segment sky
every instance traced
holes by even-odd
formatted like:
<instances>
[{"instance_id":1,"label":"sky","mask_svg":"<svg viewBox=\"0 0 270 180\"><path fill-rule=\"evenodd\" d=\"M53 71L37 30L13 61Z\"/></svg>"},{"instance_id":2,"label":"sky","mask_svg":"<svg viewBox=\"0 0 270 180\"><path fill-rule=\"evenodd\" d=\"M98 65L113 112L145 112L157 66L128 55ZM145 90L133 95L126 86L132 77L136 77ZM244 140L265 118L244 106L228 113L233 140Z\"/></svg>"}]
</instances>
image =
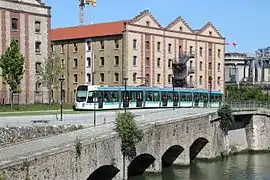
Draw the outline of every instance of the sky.
<instances>
[{"instance_id":1,"label":"sky","mask_svg":"<svg viewBox=\"0 0 270 180\"><path fill-rule=\"evenodd\" d=\"M259 48L262 48L270 46L270 15L269 11L270 7L270 0L184 0L117 0L96 0L98 5L94 8L88 5L85 9L85 24L89 24L93 21L95 23L99 23L111 21L126 20L133 18L145 9L149 9L152 14L162 26L166 26L177 17L180 16L190 25L192 29L199 29L209 21L211 21L219 31L228 43L236 42L238 47L226 46L226 52L241 52L252 53ZM51 6L52 16L52 28L74 26L79 24L79 0L41 0L47 5Z\"/></svg>"}]
</instances>

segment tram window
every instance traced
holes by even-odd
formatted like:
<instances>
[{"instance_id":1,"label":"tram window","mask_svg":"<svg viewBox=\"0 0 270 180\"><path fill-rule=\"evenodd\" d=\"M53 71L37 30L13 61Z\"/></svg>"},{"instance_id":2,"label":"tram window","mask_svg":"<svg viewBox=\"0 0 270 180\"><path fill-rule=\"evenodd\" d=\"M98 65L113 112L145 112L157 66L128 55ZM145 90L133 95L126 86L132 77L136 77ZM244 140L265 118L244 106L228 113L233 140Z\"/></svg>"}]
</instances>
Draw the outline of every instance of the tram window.
<instances>
[{"instance_id":1,"label":"tram window","mask_svg":"<svg viewBox=\"0 0 270 180\"><path fill-rule=\"evenodd\" d=\"M192 101L192 94L190 93L181 93L181 101Z\"/></svg>"},{"instance_id":2,"label":"tram window","mask_svg":"<svg viewBox=\"0 0 270 180\"><path fill-rule=\"evenodd\" d=\"M159 101L160 99L159 92L154 92L153 95L153 101Z\"/></svg>"},{"instance_id":3,"label":"tram window","mask_svg":"<svg viewBox=\"0 0 270 180\"><path fill-rule=\"evenodd\" d=\"M159 101L160 100L159 93L160 92L155 92L147 91L146 94L146 101Z\"/></svg>"},{"instance_id":4,"label":"tram window","mask_svg":"<svg viewBox=\"0 0 270 180\"><path fill-rule=\"evenodd\" d=\"M88 93L87 103L93 103L93 98L94 92L90 91Z\"/></svg>"},{"instance_id":5,"label":"tram window","mask_svg":"<svg viewBox=\"0 0 270 180\"><path fill-rule=\"evenodd\" d=\"M119 95L118 91L105 91L104 94L104 102L118 102L119 100Z\"/></svg>"}]
</instances>

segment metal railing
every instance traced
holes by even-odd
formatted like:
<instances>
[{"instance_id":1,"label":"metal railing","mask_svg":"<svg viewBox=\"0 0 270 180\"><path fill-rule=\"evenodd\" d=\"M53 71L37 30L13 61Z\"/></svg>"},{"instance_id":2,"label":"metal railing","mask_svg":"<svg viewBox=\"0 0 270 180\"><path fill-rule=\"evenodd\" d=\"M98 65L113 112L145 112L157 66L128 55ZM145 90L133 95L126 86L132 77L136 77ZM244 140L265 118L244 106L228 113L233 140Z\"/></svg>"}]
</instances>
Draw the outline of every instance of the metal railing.
<instances>
[{"instance_id":1,"label":"metal railing","mask_svg":"<svg viewBox=\"0 0 270 180\"><path fill-rule=\"evenodd\" d=\"M267 101L229 101L231 102L226 102L233 110L238 111L257 110L260 109L264 108L262 109L270 109L270 100L269 102Z\"/></svg>"}]
</instances>

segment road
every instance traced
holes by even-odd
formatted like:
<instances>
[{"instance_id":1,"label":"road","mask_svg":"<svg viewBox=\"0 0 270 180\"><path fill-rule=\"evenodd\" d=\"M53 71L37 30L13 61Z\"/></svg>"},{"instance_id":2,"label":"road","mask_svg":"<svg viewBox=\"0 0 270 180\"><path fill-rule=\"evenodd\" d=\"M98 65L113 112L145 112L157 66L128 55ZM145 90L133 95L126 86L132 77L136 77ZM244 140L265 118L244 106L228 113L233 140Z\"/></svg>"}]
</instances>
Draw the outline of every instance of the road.
<instances>
[{"instance_id":1,"label":"road","mask_svg":"<svg viewBox=\"0 0 270 180\"><path fill-rule=\"evenodd\" d=\"M94 122L94 112L84 113L79 114L63 114L63 121L60 121L60 116L58 113L58 119L57 121L56 113L52 113L52 115L18 116L8 116L0 117L0 127L23 126L33 126L33 120L47 120L50 122L46 125L58 125L77 124L93 126ZM151 109L133 110L129 110L141 119L146 118L149 120L158 118L162 119L170 117L173 115L177 116L182 115L193 113L197 113L209 111L209 108L181 108L173 110L169 109ZM96 125L104 124L104 122L111 122L115 120L116 114L117 111L97 111L96 114ZM160 116L156 116L156 112L160 114ZM44 125L42 124L34 124L37 125Z\"/></svg>"},{"instance_id":2,"label":"road","mask_svg":"<svg viewBox=\"0 0 270 180\"><path fill-rule=\"evenodd\" d=\"M109 135L107 134L113 133L114 123L112 123L114 118L109 116L115 116L115 112L100 112L98 116L99 118L108 117L111 119L105 124L76 131L59 135L31 141L1 148L0 149L0 165L6 162L19 159L25 157L29 155L35 155L52 151L54 151L60 147L72 146L76 138L78 137L82 140L87 140L104 135ZM210 109L212 110L202 108L198 109L182 108L180 109L176 109L173 111L172 109L146 110L137 110L132 112L137 115L135 119L139 125L152 123L163 120L168 120L177 117L181 116L183 117L200 113L205 113L211 111L216 111L216 109ZM91 117L93 114L84 115L86 114L81 114L79 115L65 116L65 121L61 122L56 121L53 123L62 123L67 122L71 123L74 122L79 123L84 122L91 122ZM17 121L23 124L27 124L31 120L23 116ZM76 117L76 121L71 119ZM13 119L9 116L10 120ZM100 124L102 122L100 119Z\"/></svg>"}]
</instances>

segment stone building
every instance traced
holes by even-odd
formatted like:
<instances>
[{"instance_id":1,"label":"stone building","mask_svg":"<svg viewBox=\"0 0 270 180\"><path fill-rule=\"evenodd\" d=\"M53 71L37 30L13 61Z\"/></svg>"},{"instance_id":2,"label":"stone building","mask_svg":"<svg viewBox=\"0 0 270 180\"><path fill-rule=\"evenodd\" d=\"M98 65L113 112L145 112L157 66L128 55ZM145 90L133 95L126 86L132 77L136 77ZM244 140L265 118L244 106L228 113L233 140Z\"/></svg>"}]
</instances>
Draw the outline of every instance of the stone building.
<instances>
[{"instance_id":1,"label":"stone building","mask_svg":"<svg viewBox=\"0 0 270 180\"><path fill-rule=\"evenodd\" d=\"M87 83L91 84L112 85L123 85L123 78L128 77L127 84L134 86L142 85L146 83L153 87L168 87L172 86L172 62L178 60L182 54L194 54L194 58L187 61L188 70L187 79L190 86L198 88L209 88L210 83L208 79L212 79L212 89L224 90L224 58L225 40L210 21L200 29L194 30L179 16L166 27L162 27L149 11L145 10L135 17L129 20L99 24L73 27L60 28L51 30L54 52L58 54L66 71L66 78L65 86L67 91L73 95L68 95L73 97L77 85Z\"/></svg>"},{"instance_id":2,"label":"stone building","mask_svg":"<svg viewBox=\"0 0 270 180\"><path fill-rule=\"evenodd\" d=\"M41 101L46 102L48 98L47 98L46 94L48 93L42 94L47 91L37 80L36 67L43 63L44 61L48 59L50 48L50 33L51 25L50 21L51 19L50 8L44 4L39 0L0 0L0 14L1 18L0 25L0 54L4 53L7 48L10 44L11 40L14 39L19 43L20 51L24 55L25 59L25 74L20 87L22 91L20 95L16 98L20 104L27 103L33 103L36 101ZM1 99L0 103L9 103L10 101L9 88L7 84L3 82L2 77L0 80L0 85L1 91L0 95Z\"/></svg>"}]
</instances>

